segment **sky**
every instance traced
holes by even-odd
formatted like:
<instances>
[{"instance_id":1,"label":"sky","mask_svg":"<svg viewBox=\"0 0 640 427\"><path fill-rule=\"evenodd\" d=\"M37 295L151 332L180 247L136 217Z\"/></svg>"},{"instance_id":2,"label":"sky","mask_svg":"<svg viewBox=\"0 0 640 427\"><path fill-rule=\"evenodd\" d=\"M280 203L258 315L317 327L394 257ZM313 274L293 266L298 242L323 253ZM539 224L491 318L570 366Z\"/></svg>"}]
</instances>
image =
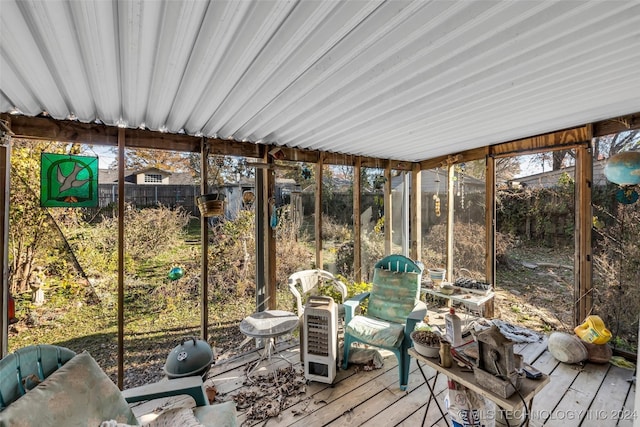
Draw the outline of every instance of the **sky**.
<instances>
[{"instance_id":1,"label":"sky","mask_svg":"<svg viewBox=\"0 0 640 427\"><path fill-rule=\"evenodd\" d=\"M98 156L99 160L99 169L108 169L111 164L116 160L116 154L111 152L111 147L99 146L95 145L91 150L93 154Z\"/></svg>"}]
</instances>

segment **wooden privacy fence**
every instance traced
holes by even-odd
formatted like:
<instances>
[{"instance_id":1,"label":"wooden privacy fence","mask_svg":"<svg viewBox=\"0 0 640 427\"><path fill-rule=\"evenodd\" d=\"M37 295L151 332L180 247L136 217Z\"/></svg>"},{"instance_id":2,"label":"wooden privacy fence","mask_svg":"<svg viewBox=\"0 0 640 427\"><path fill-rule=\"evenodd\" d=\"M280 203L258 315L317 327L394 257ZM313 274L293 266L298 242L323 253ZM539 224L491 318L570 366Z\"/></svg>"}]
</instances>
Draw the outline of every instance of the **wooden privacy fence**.
<instances>
[{"instance_id":1,"label":"wooden privacy fence","mask_svg":"<svg viewBox=\"0 0 640 427\"><path fill-rule=\"evenodd\" d=\"M196 216L200 215L196 202L196 198L200 193L199 186L177 185L125 185L125 202L136 208L143 208L156 206L160 205L172 208L182 207L192 215ZM88 208L87 212L102 210L106 208L117 206L118 194L118 188L117 184L100 184L98 190L99 204L98 208Z\"/></svg>"}]
</instances>

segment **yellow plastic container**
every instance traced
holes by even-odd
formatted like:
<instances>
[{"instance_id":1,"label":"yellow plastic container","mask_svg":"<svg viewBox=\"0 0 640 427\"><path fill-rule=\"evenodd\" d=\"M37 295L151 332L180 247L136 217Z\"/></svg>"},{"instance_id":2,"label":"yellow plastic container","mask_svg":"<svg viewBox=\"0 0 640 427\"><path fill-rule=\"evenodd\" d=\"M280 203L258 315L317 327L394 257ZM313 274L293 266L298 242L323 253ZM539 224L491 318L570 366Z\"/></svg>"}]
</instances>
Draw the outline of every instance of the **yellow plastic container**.
<instances>
[{"instance_id":1,"label":"yellow plastic container","mask_svg":"<svg viewBox=\"0 0 640 427\"><path fill-rule=\"evenodd\" d=\"M603 321L598 315L589 315L583 324L576 327L574 331L583 341L595 344L606 344L611 338L612 334L605 326Z\"/></svg>"}]
</instances>

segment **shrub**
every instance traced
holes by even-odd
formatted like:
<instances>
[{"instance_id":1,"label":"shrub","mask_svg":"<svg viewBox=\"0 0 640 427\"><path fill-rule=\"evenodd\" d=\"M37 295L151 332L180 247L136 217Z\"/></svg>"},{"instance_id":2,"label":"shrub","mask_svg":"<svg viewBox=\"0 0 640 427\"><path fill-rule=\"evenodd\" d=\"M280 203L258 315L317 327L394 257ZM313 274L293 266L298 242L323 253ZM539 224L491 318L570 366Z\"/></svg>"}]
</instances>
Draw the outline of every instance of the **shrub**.
<instances>
[{"instance_id":1,"label":"shrub","mask_svg":"<svg viewBox=\"0 0 640 427\"><path fill-rule=\"evenodd\" d=\"M247 211L241 211L235 220L224 220L210 230L211 233L208 258L209 259L208 280L210 295L214 298L226 301L236 296L252 292L255 287L255 239L254 235L255 221L253 212Z\"/></svg>"},{"instance_id":2,"label":"shrub","mask_svg":"<svg viewBox=\"0 0 640 427\"><path fill-rule=\"evenodd\" d=\"M161 206L139 210L130 209L125 212L125 263L129 269L136 263L144 262L154 258L157 254L169 249L184 237L184 230L189 221L189 214L182 208L174 209ZM104 218L99 222L90 226L66 230L65 234L69 236L68 240L85 271L90 276L100 277L107 272L116 272L117 266L118 218Z\"/></svg>"},{"instance_id":3,"label":"shrub","mask_svg":"<svg viewBox=\"0 0 640 427\"><path fill-rule=\"evenodd\" d=\"M543 188L511 190L499 190L496 198L498 231L519 236L552 246L569 242L573 239L574 219L574 182L565 174L559 180L556 186L548 188Z\"/></svg>"},{"instance_id":4,"label":"shrub","mask_svg":"<svg viewBox=\"0 0 640 427\"><path fill-rule=\"evenodd\" d=\"M640 285L640 247L638 243L640 232L640 213L634 205L618 205L616 215L608 214L616 221L611 221L610 225L594 230L593 266L594 264L593 288L594 312L602 317L605 323L614 335L614 344L627 350L637 351L638 345L638 323L640 319Z\"/></svg>"},{"instance_id":5,"label":"shrub","mask_svg":"<svg viewBox=\"0 0 640 427\"><path fill-rule=\"evenodd\" d=\"M347 226L343 224L339 224L335 219L327 215L322 217L322 231L324 240L341 242L352 241L353 237L351 229Z\"/></svg>"}]
</instances>

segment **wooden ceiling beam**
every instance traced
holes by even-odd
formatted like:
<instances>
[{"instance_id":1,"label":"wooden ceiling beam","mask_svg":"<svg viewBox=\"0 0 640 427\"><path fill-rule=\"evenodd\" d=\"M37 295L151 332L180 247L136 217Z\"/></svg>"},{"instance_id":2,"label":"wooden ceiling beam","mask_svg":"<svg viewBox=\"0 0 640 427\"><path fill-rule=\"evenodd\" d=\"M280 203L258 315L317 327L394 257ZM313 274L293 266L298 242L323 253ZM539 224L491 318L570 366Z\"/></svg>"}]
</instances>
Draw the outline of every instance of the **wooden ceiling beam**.
<instances>
[{"instance_id":1,"label":"wooden ceiling beam","mask_svg":"<svg viewBox=\"0 0 640 427\"><path fill-rule=\"evenodd\" d=\"M455 154L458 162L477 160L489 155L498 157L523 152L532 152L574 146L597 137L629 130L640 129L640 112L632 114L600 121L578 127L474 149ZM11 115L11 126L16 138L39 139L118 147L118 128L97 123L84 123L66 120L57 120L46 117L34 117ZM155 131L139 129L126 129L127 148L159 149L186 152L199 152L201 138L183 134L164 133ZM253 158L263 158L265 152L277 146L211 138L207 138L212 155L228 155ZM287 147L279 147L284 155L284 160L312 163L318 163L321 152ZM324 164L354 166L356 156L337 153L324 153ZM370 168L385 168L388 160L361 156L361 167ZM419 162L421 169L431 169L441 166L452 155L446 155ZM411 172L414 162L413 162L391 160L391 169Z\"/></svg>"},{"instance_id":2,"label":"wooden ceiling beam","mask_svg":"<svg viewBox=\"0 0 640 427\"><path fill-rule=\"evenodd\" d=\"M593 123L593 136L598 137L627 131L640 129L640 112L632 114Z\"/></svg>"},{"instance_id":3,"label":"wooden ceiling beam","mask_svg":"<svg viewBox=\"0 0 640 427\"><path fill-rule=\"evenodd\" d=\"M490 155L497 157L523 152L532 153L539 151L551 150L555 148L568 147L591 141L593 135L591 125L583 126L549 133L495 145L489 147Z\"/></svg>"},{"instance_id":4,"label":"wooden ceiling beam","mask_svg":"<svg viewBox=\"0 0 640 427\"><path fill-rule=\"evenodd\" d=\"M449 163L449 158L456 158L455 163L462 163L475 160L484 159L488 153L488 146L465 151L460 153L437 157L420 162L420 166L422 170L433 169L441 167Z\"/></svg>"},{"instance_id":5,"label":"wooden ceiling beam","mask_svg":"<svg viewBox=\"0 0 640 427\"><path fill-rule=\"evenodd\" d=\"M32 117L16 115L11 115L11 126L16 138L49 140L73 143L118 147L118 128L98 123L86 123L64 120L58 120L46 117ZM130 129L126 128L125 133L128 148L158 149L185 152L200 152L200 137L181 134L165 133L141 129ZM211 155L228 155L260 159L264 157L264 153L277 146L211 138L207 138ZM320 155L319 151L307 150L288 147L279 147L284 155L283 160L317 163ZM337 153L324 153L324 164L354 166L356 156ZM363 167L375 167L384 168L386 159L361 157ZM411 171L413 162L393 161L394 169Z\"/></svg>"}]
</instances>

